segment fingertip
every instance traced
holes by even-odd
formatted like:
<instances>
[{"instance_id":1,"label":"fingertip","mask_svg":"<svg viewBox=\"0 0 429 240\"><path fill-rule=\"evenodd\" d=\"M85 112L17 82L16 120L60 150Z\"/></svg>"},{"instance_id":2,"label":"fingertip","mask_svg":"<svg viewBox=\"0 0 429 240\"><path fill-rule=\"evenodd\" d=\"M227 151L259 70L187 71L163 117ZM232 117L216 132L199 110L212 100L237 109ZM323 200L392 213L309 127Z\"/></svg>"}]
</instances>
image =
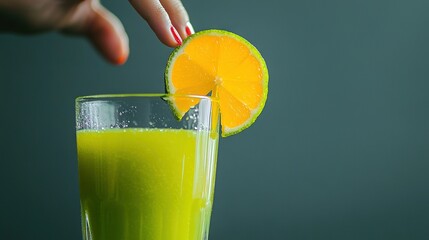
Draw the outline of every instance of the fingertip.
<instances>
[{"instance_id":1,"label":"fingertip","mask_svg":"<svg viewBox=\"0 0 429 240\"><path fill-rule=\"evenodd\" d=\"M182 40L183 40L195 33L194 29L191 23L189 21L184 24L176 24L174 25L176 28Z\"/></svg>"},{"instance_id":2,"label":"fingertip","mask_svg":"<svg viewBox=\"0 0 429 240\"><path fill-rule=\"evenodd\" d=\"M138 12L147 22L160 41L167 46L172 47L176 47L181 45L183 39L187 36L183 34L185 31L184 26L182 30L182 28L175 24L177 22L172 21L171 17L168 12L164 7L169 5L162 4L159 0L150 0L146 1L138 0L130 0L131 3Z\"/></svg>"},{"instance_id":3,"label":"fingertip","mask_svg":"<svg viewBox=\"0 0 429 240\"><path fill-rule=\"evenodd\" d=\"M160 41L164 44L169 47L173 47L173 48L177 47L181 45L183 41L183 39L178 31L171 23L167 22L168 23L153 25L149 24L153 30Z\"/></svg>"},{"instance_id":4,"label":"fingertip","mask_svg":"<svg viewBox=\"0 0 429 240\"><path fill-rule=\"evenodd\" d=\"M187 22L185 28L185 30L187 37L195 33L194 29L191 23L189 22Z\"/></svg>"},{"instance_id":5,"label":"fingertip","mask_svg":"<svg viewBox=\"0 0 429 240\"><path fill-rule=\"evenodd\" d=\"M177 47L181 45L183 41L183 39L177 28L167 19L167 20L159 22L157 22L149 20L148 22L150 26L155 33L159 40L164 44L169 47Z\"/></svg>"},{"instance_id":6,"label":"fingertip","mask_svg":"<svg viewBox=\"0 0 429 240\"><path fill-rule=\"evenodd\" d=\"M107 60L111 63L115 65L120 65L124 64L127 60L129 52L129 42L128 37L123 27L121 22L114 15L104 8L100 7L96 11L94 19L89 30L89 38L93 44L104 57Z\"/></svg>"},{"instance_id":7,"label":"fingertip","mask_svg":"<svg viewBox=\"0 0 429 240\"><path fill-rule=\"evenodd\" d=\"M124 62L126 62L128 58L128 54L124 54L122 55L121 55L118 57L114 63L116 65L122 65L126 63Z\"/></svg>"},{"instance_id":8,"label":"fingertip","mask_svg":"<svg viewBox=\"0 0 429 240\"><path fill-rule=\"evenodd\" d=\"M168 14L169 18L170 18L172 23L175 27L180 35L182 39L186 39L186 38L194 33L193 27L192 26L189 21L189 16L181 0L160 0L161 3L164 7Z\"/></svg>"},{"instance_id":9,"label":"fingertip","mask_svg":"<svg viewBox=\"0 0 429 240\"><path fill-rule=\"evenodd\" d=\"M183 41L177 30L174 26L171 25L170 27L170 31L172 36L174 39L176 43L176 46L178 46L182 45Z\"/></svg>"}]
</instances>

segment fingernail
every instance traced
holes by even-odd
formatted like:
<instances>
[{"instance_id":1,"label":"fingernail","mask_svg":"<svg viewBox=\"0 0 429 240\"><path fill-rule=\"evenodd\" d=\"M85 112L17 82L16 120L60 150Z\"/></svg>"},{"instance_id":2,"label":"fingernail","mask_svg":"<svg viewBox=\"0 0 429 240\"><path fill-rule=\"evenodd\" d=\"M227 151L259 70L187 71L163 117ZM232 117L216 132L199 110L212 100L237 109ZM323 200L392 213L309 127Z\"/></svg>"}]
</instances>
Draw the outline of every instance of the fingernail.
<instances>
[{"instance_id":1,"label":"fingernail","mask_svg":"<svg viewBox=\"0 0 429 240\"><path fill-rule=\"evenodd\" d=\"M185 29L187 35L189 36L195 33L195 32L191 23L189 22L187 22Z\"/></svg>"},{"instance_id":2,"label":"fingernail","mask_svg":"<svg viewBox=\"0 0 429 240\"><path fill-rule=\"evenodd\" d=\"M121 65L125 63L126 59L126 55L124 55L126 54L122 55L118 58L117 59L116 63L119 65Z\"/></svg>"},{"instance_id":3,"label":"fingernail","mask_svg":"<svg viewBox=\"0 0 429 240\"><path fill-rule=\"evenodd\" d=\"M177 31L172 25L170 28L170 30L176 42L180 45L182 45L182 40Z\"/></svg>"}]
</instances>

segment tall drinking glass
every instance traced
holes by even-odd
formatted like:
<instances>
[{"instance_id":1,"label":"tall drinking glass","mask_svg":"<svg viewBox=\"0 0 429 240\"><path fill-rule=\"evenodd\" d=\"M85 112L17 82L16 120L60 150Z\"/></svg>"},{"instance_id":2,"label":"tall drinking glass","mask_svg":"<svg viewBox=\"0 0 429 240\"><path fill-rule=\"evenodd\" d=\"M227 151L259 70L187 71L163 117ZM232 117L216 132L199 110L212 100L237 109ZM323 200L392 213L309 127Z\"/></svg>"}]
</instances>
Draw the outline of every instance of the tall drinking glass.
<instances>
[{"instance_id":1,"label":"tall drinking glass","mask_svg":"<svg viewBox=\"0 0 429 240\"><path fill-rule=\"evenodd\" d=\"M81 210L83 239L88 240L202 240L208 238L209 226L213 199L218 141L218 103L210 97L155 94L139 94L137 95L104 95L81 97L76 100L76 120ZM189 103L194 105L180 120L171 107L172 101Z\"/></svg>"}]
</instances>

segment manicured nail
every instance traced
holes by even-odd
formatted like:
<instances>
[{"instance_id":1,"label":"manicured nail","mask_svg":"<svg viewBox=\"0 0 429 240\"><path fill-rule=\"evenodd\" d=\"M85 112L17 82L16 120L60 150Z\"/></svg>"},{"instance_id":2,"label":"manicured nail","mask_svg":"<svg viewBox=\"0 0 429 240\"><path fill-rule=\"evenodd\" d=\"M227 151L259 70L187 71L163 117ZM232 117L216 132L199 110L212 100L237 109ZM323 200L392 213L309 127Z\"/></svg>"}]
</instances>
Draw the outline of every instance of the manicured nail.
<instances>
[{"instance_id":1,"label":"manicured nail","mask_svg":"<svg viewBox=\"0 0 429 240\"><path fill-rule=\"evenodd\" d=\"M191 23L189 22L187 22L185 29L187 35L189 36L195 33L195 32Z\"/></svg>"},{"instance_id":2,"label":"manicured nail","mask_svg":"<svg viewBox=\"0 0 429 240\"><path fill-rule=\"evenodd\" d=\"M177 31L172 25L170 28L170 30L176 42L180 45L182 45L182 40Z\"/></svg>"}]
</instances>

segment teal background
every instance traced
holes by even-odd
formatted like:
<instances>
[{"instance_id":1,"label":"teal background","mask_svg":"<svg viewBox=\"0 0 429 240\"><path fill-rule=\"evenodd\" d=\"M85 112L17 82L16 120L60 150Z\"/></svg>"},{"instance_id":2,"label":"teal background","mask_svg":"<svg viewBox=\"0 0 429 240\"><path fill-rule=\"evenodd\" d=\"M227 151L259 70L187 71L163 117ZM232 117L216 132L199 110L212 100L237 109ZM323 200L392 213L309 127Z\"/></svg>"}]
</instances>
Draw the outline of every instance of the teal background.
<instances>
[{"instance_id":1,"label":"teal background","mask_svg":"<svg viewBox=\"0 0 429 240\"><path fill-rule=\"evenodd\" d=\"M269 96L265 109L256 123L242 134L221 140L217 176L215 200L210 239L217 240L289 239L293 240L396 239L427 239L429 235L429 72L429 1L419 0L338 1L298 0L275 1L187 0L185 4L196 30L211 28L227 29L245 37L257 47L266 59L270 74ZM74 97L82 95L104 93L160 92L164 90L163 73L170 49L161 44L145 23L126 1L107 0L103 3L122 19L130 38L131 53L128 63L121 67L114 67L103 61L86 40L53 33L31 36L0 34L0 239L53 239L72 240L81 239L74 125Z\"/></svg>"}]
</instances>

